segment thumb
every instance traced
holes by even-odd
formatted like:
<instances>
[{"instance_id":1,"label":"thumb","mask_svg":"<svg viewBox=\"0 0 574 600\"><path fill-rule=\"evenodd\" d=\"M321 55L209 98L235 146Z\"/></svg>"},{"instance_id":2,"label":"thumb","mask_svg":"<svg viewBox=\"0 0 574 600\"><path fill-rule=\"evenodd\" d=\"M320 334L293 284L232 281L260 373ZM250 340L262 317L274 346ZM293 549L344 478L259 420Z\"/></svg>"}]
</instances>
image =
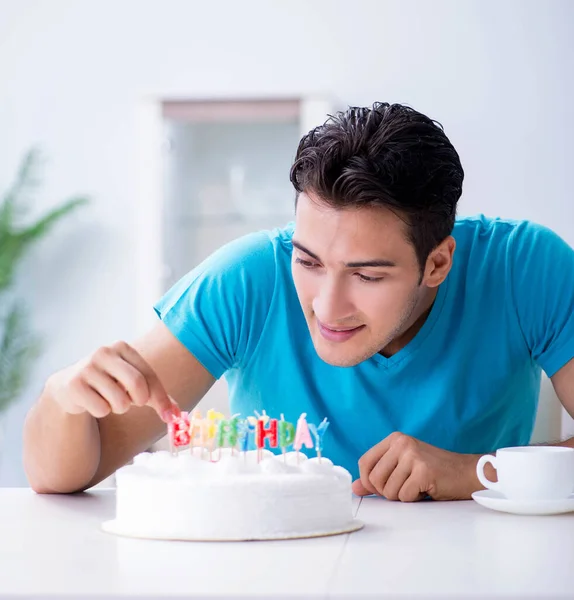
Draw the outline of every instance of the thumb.
<instances>
[{"instance_id":1,"label":"thumb","mask_svg":"<svg viewBox=\"0 0 574 600\"><path fill-rule=\"evenodd\" d=\"M360 496L372 495L372 492L365 488L359 478L352 483L352 490L355 495Z\"/></svg>"}]
</instances>

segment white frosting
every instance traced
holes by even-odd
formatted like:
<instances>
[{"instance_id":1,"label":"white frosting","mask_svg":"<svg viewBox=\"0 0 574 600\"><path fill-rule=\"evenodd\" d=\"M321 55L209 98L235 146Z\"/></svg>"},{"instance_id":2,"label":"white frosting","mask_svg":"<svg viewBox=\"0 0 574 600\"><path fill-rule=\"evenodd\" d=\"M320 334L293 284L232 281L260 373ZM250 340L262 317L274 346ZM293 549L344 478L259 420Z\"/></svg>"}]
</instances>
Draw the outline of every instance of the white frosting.
<instances>
[{"instance_id":1,"label":"white frosting","mask_svg":"<svg viewBox=\"0 0 574 600\"><path fill-rule=\"evenodd\" d=\"M257 451L240 453L225 449L213 451L211 463L208 451L203 451L204 460L200 459L200 449L195 449L196 456L186 449L174 457L168 452L143 453L135 457L133 464L121 468L116 472L117 492L116 528L134 536L173 539L244 540L321 535L345 530L353 520L352 509L351 476L343 467L336 466L327 458L308 458L302 453L292 452L277 456L266 450L261 451L262 460L258 462Z\"/></svg>"}]
</instances>

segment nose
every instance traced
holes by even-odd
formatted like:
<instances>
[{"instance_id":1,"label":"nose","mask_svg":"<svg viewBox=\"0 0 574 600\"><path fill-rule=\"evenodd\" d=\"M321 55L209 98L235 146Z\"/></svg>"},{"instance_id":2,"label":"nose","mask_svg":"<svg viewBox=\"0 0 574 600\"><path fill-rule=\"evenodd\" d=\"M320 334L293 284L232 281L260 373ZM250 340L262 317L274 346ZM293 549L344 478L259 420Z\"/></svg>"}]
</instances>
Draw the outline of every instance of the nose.
<instances>
[{"instance_id":1,"label":"nose","mask_svg":"<svg viewBox=\"0 0 574 600\"><path fill-rule=\"evenodd\" d=\"M333 277L324 277L322 280L312 304L313 310L317 317L323 324L330 325L340 324L352 318L355 312L353 304L343 282Z\"/></svg>"}]
</instances>

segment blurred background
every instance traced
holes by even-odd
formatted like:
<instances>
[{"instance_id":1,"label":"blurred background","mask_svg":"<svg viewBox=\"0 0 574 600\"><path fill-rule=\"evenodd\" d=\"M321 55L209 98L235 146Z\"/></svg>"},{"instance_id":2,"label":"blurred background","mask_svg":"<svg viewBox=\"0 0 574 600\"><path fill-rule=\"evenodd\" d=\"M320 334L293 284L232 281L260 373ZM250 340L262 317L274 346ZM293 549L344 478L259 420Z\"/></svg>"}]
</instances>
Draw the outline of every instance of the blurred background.
<instances>
[{"instance_id":1,"label":"blurred background","mask_svg":"<svg viewBox=\"0 0 574 600\"><path fill-rule=\"evenodd\" d=\"M23 256L9 293L28 308L26 325L44 345L16 399L0 411L0 486L26 485L21 459L23 418L51 373L118 339L132 340L156 321L151 305L174 281L222 243L252 230L285 224L292 218L293 193L287 175L300 136L336 109L382 101L405 103L441 122L460 155L467 175L459 213L531 219L552 228L574 246L574 209L570 177L574 160L574 3L570 0L243 0L0 0L0 198L11 188L26 152L34 146L43 151L42 181L29 194L27 222L34 222L72 198L89 195L90 201L66 214ZM574 433L545 379L535 438L546 441ZM205 403L225 408L225 386L219 381Z\"/></svg>"}]
</instances>

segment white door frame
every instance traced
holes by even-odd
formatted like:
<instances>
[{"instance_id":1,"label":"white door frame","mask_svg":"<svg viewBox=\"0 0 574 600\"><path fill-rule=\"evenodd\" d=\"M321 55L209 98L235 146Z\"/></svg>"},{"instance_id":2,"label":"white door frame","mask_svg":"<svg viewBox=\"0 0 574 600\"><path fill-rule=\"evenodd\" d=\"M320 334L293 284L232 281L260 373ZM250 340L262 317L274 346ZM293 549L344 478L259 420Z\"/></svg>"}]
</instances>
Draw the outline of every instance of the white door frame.
<instances>
[{"instance_id":1,"label":"white door frame","mask_svg":"<svg viewBox=\"0 0 574 600\"><path fill-rule=\"evenodd\" d=\"M157 321L152 307L164 292L163 286L166 266L163 262L164 155L168 142L164 133L163 103L167 101L180 100L205 100L186 93L175 94L164 95L158 94L148 96L137 105L137 161L136 165L137 183L137 213L135 217L136 235L136 303L134 309L136 335L141 335L152 327ZM334 101L325 97L300 97L291 96L300 102L300 130L302 136L312 128L324 122L327 115L332 113L335 105ZM234 97L222 99L230 101L282 100L282 98L272 97L249 98Z\"/></svg>"},{"instance_id":2,"label":"white door frame","mask_svg":"<svg viewBox=\"0 0 574 600\"><path fill-rule=\"evenodd\" d=\"M162 295L163 264L162 255L163 244L162 211L163 205L163 154L165 141L163 133L162 100L158 97L144 99L137 107L137 163L136 167L137 187L137 194L135 222L136 230L136 267L135 321L136 335L141 335L155 324L157 319L153 311L153 305Z\"/></svg>"}]
</instances>

